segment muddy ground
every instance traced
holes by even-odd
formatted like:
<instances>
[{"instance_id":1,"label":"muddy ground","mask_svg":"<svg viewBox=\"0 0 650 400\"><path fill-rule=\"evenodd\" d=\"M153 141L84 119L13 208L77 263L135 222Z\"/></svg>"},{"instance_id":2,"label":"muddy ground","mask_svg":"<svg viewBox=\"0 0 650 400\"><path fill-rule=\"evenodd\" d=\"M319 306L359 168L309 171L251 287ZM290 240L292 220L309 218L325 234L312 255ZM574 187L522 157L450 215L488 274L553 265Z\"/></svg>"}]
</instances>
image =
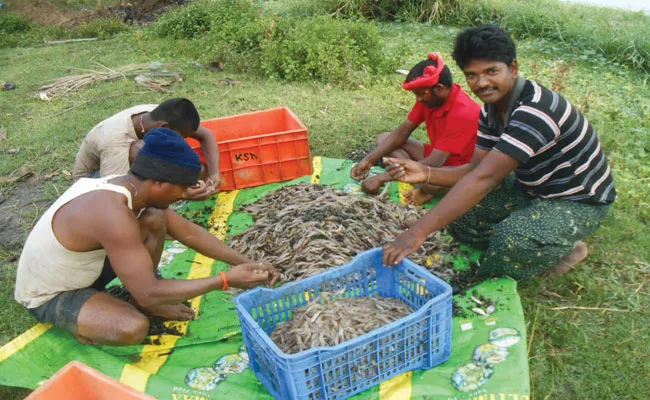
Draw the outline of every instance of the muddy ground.
<instances>
[{"instance_id":1,"label":"muddy ground","mask_svg":"<svg viewBox=\"0 0 650 400\"><path fill-rule=\"evenodd\" d=\"M50 189L55 192L51 181L40 181L36 179L18 183L11 187L3 186L0 190L0 266L17 260L30 230L43 213L52 203L57 196L53 193L49 193ZM70 183L58 181L55 185L61 193L67 189Z\"/></svg>"},{"instance_id":2,"label":"muddy ground","mask_svg":"<svg viewBox=\"0 0 650 400\"><path fill-rule=\"evenodd\" d=\"M28 18L31 22L42 25L51 25L74 26L98 18L117 18L127 23L145 23L152 22L159 16L166 12L171 7L185 4L188 0L125 0L100 2L96 7L76 8L63 6L56 1L38 0L4 0L7 9L23 15Z\"/></svg>"},{"instance_id":3,"label":"muddy ground","mask_svg":"<svg viewBox=\"0 0 650 400\"><path fill-rule=\"evenodd\" d=\"M132 0L128 1L123 1L116 5L107 7L97 8L93 10L81 17L82 23L84 18L88 19L112 17L117 18L126 23L147 23L155 21L155 19L166 12L172 7L185 4L187 0ZM75 20L70 22L76 22Z\"/></svg>"}]
</instances>

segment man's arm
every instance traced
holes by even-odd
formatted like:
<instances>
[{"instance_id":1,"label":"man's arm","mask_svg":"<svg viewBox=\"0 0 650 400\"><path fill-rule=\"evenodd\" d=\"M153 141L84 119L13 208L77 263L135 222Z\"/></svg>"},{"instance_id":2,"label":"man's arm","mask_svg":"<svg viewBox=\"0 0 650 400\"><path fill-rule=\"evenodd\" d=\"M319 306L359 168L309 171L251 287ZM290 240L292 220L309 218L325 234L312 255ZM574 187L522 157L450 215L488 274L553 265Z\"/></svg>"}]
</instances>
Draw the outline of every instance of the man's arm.
<instances>
[{"instance_id":1,"label":"man's arm","mask_svg":"<svg viewBox=\"0 0 650 400\"><path fill-rule=\"evenodd\" d=\"M396 265L420 246L429 234L442 228L467 212L473 207L512 171L518 167L519 161L498 151L490 151L475 169L462 178L435 207L421 218L407 231L399 235L394 242L384 247L384 265Z\"/></svg>"},{"instance_id":2,"label":"man's arm","mask_svg":"<svg viewBox=\"0 0 650 400\"><path fill-rule=\"evenodd\" d=\"M447 167L429 168L418 162L411 160L401 160L390 158L385 158L389 164L387 167L387 171L393 179L412 184L424 183L428 180L430 184L447 187L452 187L464 177L478 166L488 153L487 151L476 148L470 163L464 165L453 167Z\"/></svg>"},{"instance_id":3,"label":"man's arm","mask_svg":"<svg viewBox=\"0 0 650 400\"><path fill-rule=\"evenodd\" d=\"M412 133L418 126L409 120L407 118L405 121L392 131L390 135L383 141L369 154L365 157L368 161L371 166L384 156L387 155L403 146L406 142Z\"/></svg>"},{"instance_id":4,"label":"man's arm","mask_svg":"<svg viewBox=\"0 0 650 400\"><path fill-rule=\"evenodd\" d=\"M374 165L379 159L404 145L412 132L416 129L418 125L406 119L402 124L392 131L390 135L377 146L372 152L367 155L358 163L353 167L350 173L353 179L363 179L367 176L372 165Z\"/></svg>"},{"instance_id":5,"label":"man's arm","mask_svg":"<svg viewBox=\"0 0 650 400\"><path fill-rule=\"evenodd\" d=\"M154 267L150 255L144 246L140 234L139 225L131 210L125 205L106 200L94 205L94 209L101 209L103 213L93 213L89 218L89 223L93 224L93 234L106 251L112 266L115 272L138 304L145 309L164 304L176 304L183 301L222 287L222 282L219 276L206 278L189 280L173 280L157 279L154 274Z\"/></svg>"},{"instance_id":6,"label":"man's arm","mask_svg":"<svg viewBox=\"0 0 650 400\"><path fill-rule=\"evenodd\" d=\"M206 159L208 177L219 176L220 172L219 167L219 150L218 145L212 131L200 125L192 137L199 141Z\"/></svg>"},{"instance_id":7,"label":"man's arm","mask_svg":"<svg viewBox=\"0 0 650 400\"><path fill-rule=\"evenodd\" d=\"M444 167L432 168L431 174L430 183L438 186L451 187L458 183L461 179L479 166L489 152L478 148L475 148L473 156L470 163L454 167Z\"/></svg>"},{"instance_id":8,"label":"man's arm","mask_svg":"<svg viewBox=\"0 0 650 400\"><path fill-rule=\"evenodd\" d=\"M427 157L418 162L422 164L433 168L442 167L451 153L443 151L442 150L434 149L431 154Z\"/></svg>"},{"instance_id":9,"label":"man's arm","mask_svg":"<svg viewBox=\"0 0 650 400\"><path fill-rule=\"evenodd\" d=\"M225 262L231 265L235 265L254 262L253 261L226 245L203 228L185 219L172 210L166 208L165 213L167 220L167 229L169 234L177 240L200 253L208 257Z\"/></svg>"}]
</instances>

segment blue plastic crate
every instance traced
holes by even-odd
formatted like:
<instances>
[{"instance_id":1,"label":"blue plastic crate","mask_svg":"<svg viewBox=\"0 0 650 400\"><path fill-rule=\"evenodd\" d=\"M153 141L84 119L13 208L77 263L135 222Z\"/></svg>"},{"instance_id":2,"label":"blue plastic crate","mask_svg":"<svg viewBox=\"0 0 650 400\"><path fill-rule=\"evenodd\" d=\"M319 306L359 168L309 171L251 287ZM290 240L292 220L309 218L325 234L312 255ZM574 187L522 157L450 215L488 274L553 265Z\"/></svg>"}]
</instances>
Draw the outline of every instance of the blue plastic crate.
<instances>
[{"instance_id":1,"label":"blue plastic crate","mask_svg":"<svg viewBox=\"0 0 650 400\"><path fill-rule=\"evenodd\" d=\"M279 399L341 399L346 398L404 372L416 369L429 369L445 361L451 356L452 289L449 285L408 259L393 268L382 267L382 250L378 248L361 253L348 264L306 279L288 284L276 289L259 288L237 295L234 300L242 327L243 338L248 350L251 368L273 396ZM345 289L345 297L378 296L400 298L414 309L413 314L336 346L314 348L295 354L285 354L268 336L278 323L291 319L292 311L304 306L323 291L331 293Z\"/></svg>"}]
</instances>

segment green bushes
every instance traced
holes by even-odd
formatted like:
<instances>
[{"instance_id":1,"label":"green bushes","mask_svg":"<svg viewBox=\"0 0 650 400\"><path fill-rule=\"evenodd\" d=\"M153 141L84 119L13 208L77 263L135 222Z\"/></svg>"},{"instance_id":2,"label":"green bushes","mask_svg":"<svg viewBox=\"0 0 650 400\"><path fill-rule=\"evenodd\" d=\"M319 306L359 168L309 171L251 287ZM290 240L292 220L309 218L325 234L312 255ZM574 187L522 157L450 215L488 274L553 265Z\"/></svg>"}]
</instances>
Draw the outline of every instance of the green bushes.
<instances>
[{"instance_id":1,"label":"green bushes","mask_svg":"<svg viewBox=\"0 0 650 400\"><path fill-rule=\"evenodd\" d=\"M367 72L378 72L384 64L379 37L376 31L363 24L346 21L337 21L325 16L298 20L287 19L277 26L273 39L264 46L260 65L266 75L292 80L304 80L313 79L330 83L352 84L365 81Z\"/></svg>"},{"instance_id":2,"label":"green bushes","mask_svg":"<svg viewBox=\"0 0 650 400\"><path fill-rule=\"evenodd\" d=\"M189 39L207 32L211 29L211 22L210 7L202 3L192 3L187 6L181 7L172 11L160 18L156 25L155 30L159 37L169 37L177 39Z\"/></svg>"},{"instance_id":3,"label":"green bushes","mask_svg":"<svg viewBox=\"0 0 650 400\"><path fill-rule=\"evenodd\" d=\"M18 33L25 32L29 30L29 23L26 18L11 12L0 12L0 34L13 34Z\"/></svg>"},{"instance_id":4,"label":"green bushes","mask_svg":"<svg viewBox=\"0 0 650 400\"><path fill-rule=\"evenodd\" d=\"M262 36L263 30L259 20L259 9L249 0L221 0L213 2L202 1L193 2L184 7L180 7L165 15L156 24L154 30L159 37L170 37L176 39L190 39L199 37L210 32L211 39L239 50L244 50L259 45Z\"/></svg>"},{"instance_id":5,"label":"green bushes","mask_svg":"<svg viewBox=\"0 0 650 400\"><path fill-rule=\"evenodd\" d=\"M221 46L226 46L230 51L237 52L248 52L259 49L261 44L264 39L266 30L264 17L261 10L251 1L247 0L221 0L213 7L212 31L210 35L210 39L215 41Z\"/></svg>"},{"instance_id":6,"label":"green bushes","mask_svg":"<svg viewBox=\"0 0 650 400\"><path fill-rule=\"evenodd\" d=\"M349 85L365 82L369 71L377 72L386 66L378 33L372 24L340 20L327 16L302 18L266 13L252 0L222 0L217 2L195 2L166 16L155 25L154 31L158 36L190 40L187 45L193 48L196 55L227 62L229 68L258 73L265 76L289 80L316 80L329 83ZM200 20L201 30L193 29L196 19Z\"/></svg>"}]
</instances>

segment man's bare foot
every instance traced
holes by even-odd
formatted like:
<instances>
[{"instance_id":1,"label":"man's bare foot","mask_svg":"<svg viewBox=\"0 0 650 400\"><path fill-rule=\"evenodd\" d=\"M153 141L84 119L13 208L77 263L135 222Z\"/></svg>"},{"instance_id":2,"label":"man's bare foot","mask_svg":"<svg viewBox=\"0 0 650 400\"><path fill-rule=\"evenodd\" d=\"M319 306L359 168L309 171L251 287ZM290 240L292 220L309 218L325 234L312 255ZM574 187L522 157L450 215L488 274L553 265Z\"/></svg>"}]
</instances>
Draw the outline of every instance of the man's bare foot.
<instances>
[{"instance_id":1,"label":"man's bare foot","mask_svg":"<svg viewBox=\"0 0 650 400\"><path fill-rule=\"evenodd\" d=\"M173 305L162 305L151 308L146 310L150 315L160 317L166 320L172 320L181 321L190 320L195 317L195 313L193 309L183 304L177 304Z\"/></svg>"},{"instance_id":2,"label":"man's bare foot","mask_svg":"<svg viewBox=\"0 0 650 400\"><path fill-rule=\"evenodd\" d=\"M584 260L585 260L588 255L588 249L585 243L580 240L571 251L560 259L554 266L550 267L547 271L542 274L543 277L552 276L552 275L556 276L563 275L567 273L572 270L572 268Z\"/></svg>"},{"instance_id":3,"label":"man's bare foot","mask_svg":"<svg viewBox=\"0 0 650 400\"><path fill-rule=\"evenodd\" d=\"M375 175L369 178L368 178L362 182L361 187L363 191L368 194L379 194L382 186L385 182L381 175Z\"/></svg>"},{"instance_id":4,"label":"man's bare foot","mask_svg":"<svg viewBox=\"0 0 650 400\"><path fill-rule=\"evenodd\" d=\"M420 188L415 188L404 192L404 197L407 203L415 206L419 206L429 201L435 197L435 194L424 193Z\"/></svg>"}]
</instances>

